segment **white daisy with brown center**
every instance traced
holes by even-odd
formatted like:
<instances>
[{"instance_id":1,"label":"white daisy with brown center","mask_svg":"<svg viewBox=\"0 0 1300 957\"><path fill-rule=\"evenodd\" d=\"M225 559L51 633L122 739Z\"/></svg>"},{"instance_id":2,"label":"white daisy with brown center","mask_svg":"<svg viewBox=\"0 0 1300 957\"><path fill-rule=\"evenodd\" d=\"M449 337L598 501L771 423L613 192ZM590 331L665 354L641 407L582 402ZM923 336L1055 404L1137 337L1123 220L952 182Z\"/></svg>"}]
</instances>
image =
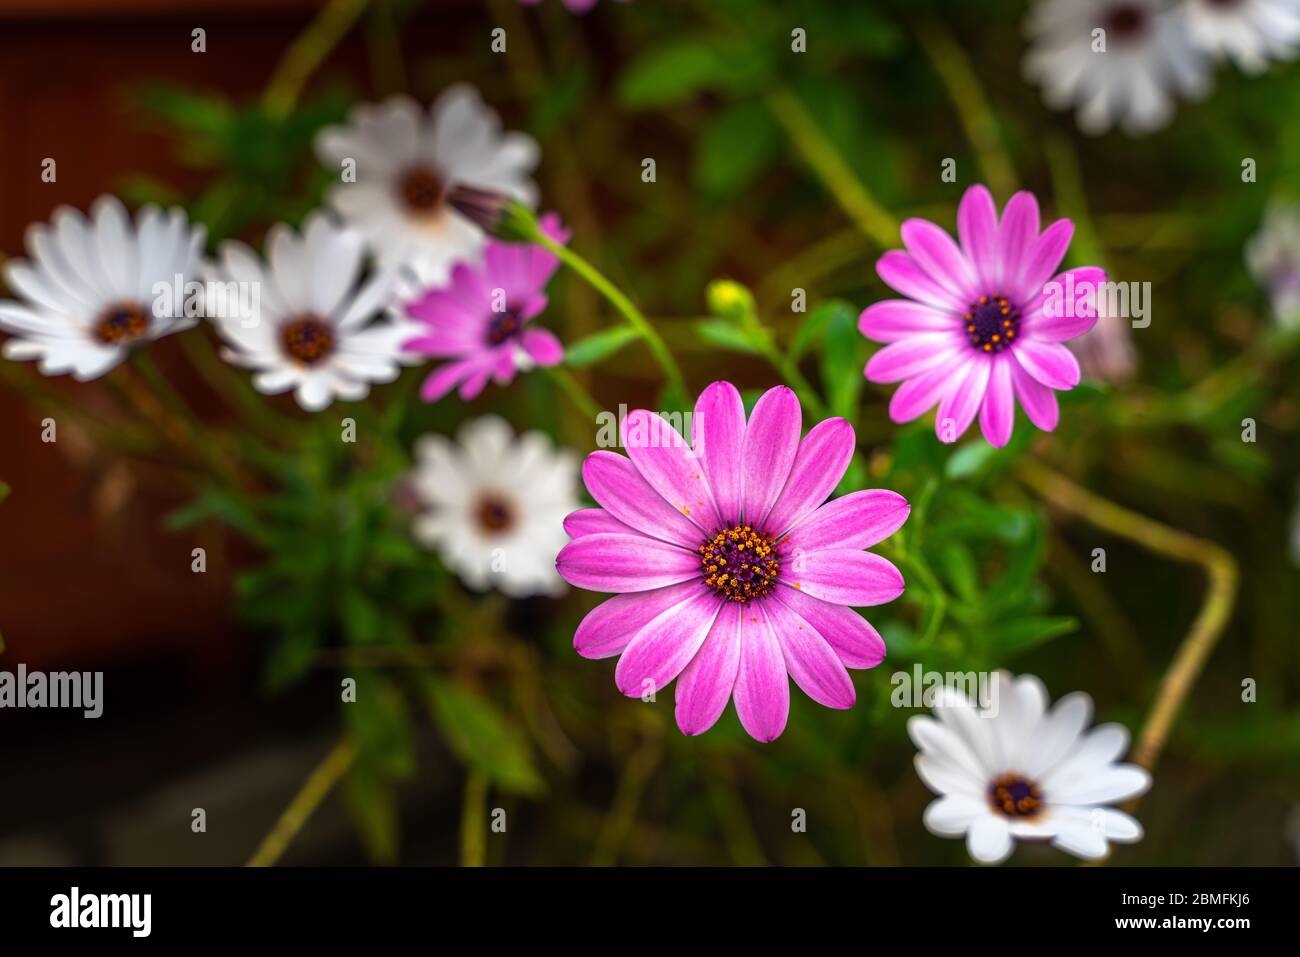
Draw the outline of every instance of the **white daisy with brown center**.
<instances>
[{"instance_id":1,"label":"white daisy with brown center","mask_svg":"<svg viewBox=\"0 0 1300 957\"><path fill-rule=\"evenodd\" d=\"M362 276L366 259L365 243L357 232L337 226L326 214L316 213L309 216L300 235L283 223L271 228L266 241L268 260L264 263L247 245L233 241L223 243L210 279L243 284L258 289L256 317L233 314L212 317L215 327L228 346L222 356L231 362L254 370L253 385L265 395L293 391L298 404L307 411L323 410L336 398L350 402L366 397L372 384L396 380L402 364L419 360L403 353L400 345L417 331L414 326L391 318L374 319L388 308L395 284L395 274L391 271Z\"/></svg>"},{"instance_id":2,"label":"white daisy with brown center","mask_svg":"<svg viewBox=\"0 0 1300 957\"><path fill-rule=\"evenodd\" d=\"M132 348L196 324L197 317L184 315L185 295L157 296L154 287L181 288L198 277L206 229L190 225L183 210L175 207L165 212L152 205L143 207L133 220L116 197L102 195L92 206L89 217L67 206L56 208L49 224L36 224L27 229L26 244L30 259L9 261L4 272L7 285L20 299L0 301L0 328L13 335L3 345L3 356L13 360L36 360L43 375L69 374L82 381L100 377L121 362Z\"/></svg>"},{"instance_id":3,"label":"white daisy with brown center","mask_svg":"<svg viewBox=\"0 0 1300 957\"><path fill-rule=\"evenodd\" d=\"M998 864L1012 854L1016 841L1045 842L1086 860L1106 857L1110 842L1132 843L1142 839L1142 827L1132 816L1109 805L1143 794L1152 783L1149 772L1133 764L1118 763L1130 743L1126 728L1110 723L1086 730L1092 714L1091 697L1079 691L1065 696L1049 711L1047 693L1040 679L1028 674L1015 679L1005 672L994 674L988 702L982 707L953 689L945 689L934 709L936 719L919 715L908 720L908 734L920 750L914 762L920 778L939 797L926 808L922 818L927 829L941 837L965 837L969 854L980 863Z\"/></svg>"},{"instance_id":4,"label":"white daisy with brown center","mask_svg":"<svg viewBox=\"0 0 1300 957\"><path fill-rule=\"evenodd\" d=\"M1186 15L1167 0L1040 0L1031 10L1026 26L1032 42L1023 66L1027 77L1042 87L1044 100L1053 110L1076 106L1078 127L1088 134L1102 134L1116 124L1131 136L1149 133L1166 125L1173 117L1177 97L1198 98L1211 88L1209 57L1190 39Z\"/></svg>"},{"instance_id":5,"label":"white daisy with brown center","mask_svg":"<svg viewBox=\"0 0 1300 957\"><path fill-rule=\"evenodd\" d=\"M538 193L530 177L540 155L536 142L524 133L502 131L498 115L484 103L474 87L462 83L446 89L426 112L411 98L398 95L378 104L362 104L353 109L347 125L328 127L316 137L318 159L343 180L328 192L329 202L347 223L365 236L385 266L410 265L427 287L445 281L454 262L477 260L484 241L483 231L448 205L447 198L451 186L464 181L499 192L532 206Z\"/></svg>"},{"instance_id":6,"label":"white daisy with brown center","mask_svg":"<svg viewBox=\"0 0 1300 957\"><path fill-rule=\"evenodd\" d=\"M580 507L576 494L579 464L575 452L555 448L543 432L531 431L518 436L501 417L490 415L468 422L460 429L455 442L437 434L422 437L416 445L417 462L411 484L423 508L412 529L419 542L438 551L447 565L471 588L478 590L496 589L512 597L561 594L567 587L554 568L556 555L570 539L563 526L566 515Z\"/></svg>"}]
</instances>

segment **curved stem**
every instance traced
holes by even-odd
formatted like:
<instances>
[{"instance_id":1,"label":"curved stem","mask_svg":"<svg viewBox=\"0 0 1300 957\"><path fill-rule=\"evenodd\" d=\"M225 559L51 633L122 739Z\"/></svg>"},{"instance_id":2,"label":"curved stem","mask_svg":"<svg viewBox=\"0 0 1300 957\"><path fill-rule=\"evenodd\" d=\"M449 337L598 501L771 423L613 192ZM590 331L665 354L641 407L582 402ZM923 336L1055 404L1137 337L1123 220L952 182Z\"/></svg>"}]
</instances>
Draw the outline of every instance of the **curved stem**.
<instances>
[{"instance_id":1,"label":"curved stem","mask_svg":"<svg viewBox=\"0 0 1300 957\"><path fill-rule=\"evenodd\" d=\"M534 241L551 251L606 299L624 318L632 329L644 340L670 382L678 391L683 398L690 398L679 366L659 333L625 294L585 259L567 246L560 244L539 232Z\"/></svg>"},{"instance_id":2,"label":"curved stem","mask_svg":"<svg viewBox=\"0 0 1300 957\"><path fill-rule=\"evenodd\" d=\"M460 830L461 865L467 867L482 867L485 862L486 852L485 839L487 823L486 805L488 790L487 777L479 770L469 768L464 789Z\"/></svg>"},{"instance_id":3,"label":"curved stem","mask_svg":"<svg viewBox=\"0 0 1300 957\"><path fill-rule=\"evenodd\" d=\"M917 24L917 34L956 107L958 116L994 193L1006 198L1017 189L1017 180L1013 165L1000 140L997 123L968 57L950 33L936 21L927 20Z\"/></svg>"},{"instance_id":4,"label":"curved stem","mask_svg":"<svg viewBox=\"0 0 1300 957\"><path fill-rule=\"evenodd\" d=\"M281 119L291 111L310 75L330 53L366 9L369 0L331 0L287 50L277 66L268 84L262 99L263 108L272 118Z\"/></svg>"},{"instance_id":5,"label":"curved stem","mask_svg":"<svg viewBox=\"0 0 1300 957\"><path fill-rule=\"evenodd\" d=\"M883 248L895 247L899 240L899 223L866 189L842 155L821 129L798 97L787 89L778 88L767 96L769 109L785 130L792 143L843 209L867 236Z\"/></svg>"},{"instance_id":6,"label":"curved stem","mask_svg":"<svg viewBox=\"0 0 1300 957\"><path fill-rule=\"evenodd\" d=\"M346 772L356 757L356 748L349 739L342 739L327 755L311 774L246 864L249 868L271 866L278 861L294 838L314 813L324 799Z\"/></svg>"},{"instance_id":7,"label":"curved stem","mask_svg":"<svg viewBox=\"0 0 1300 957\"><path fill-rule=\"evenodd\" d=\"M545 369L546 374L552 379L571 400L585 418L595 422L601 410L599 403L570 370L562 366L552 366Z\"/></svg>"},{"instance_id":8,"label":"curved stem","mask_svg":"<svg viewBox=\"0 0 1300 957\"><path fill-rule=\"evenodd\" d=\"M1237 563L1231 554L1217 544L1188 534L1138 514L1089 492L1053 470L1029 460L1019 465L1019 478L1050 502L1081 517L1097 527L1131 540L1149 550L1201 566L1207 574L1208 586L1203 604L1165 673L1133 752L1133 761L1149 770L1156 765L1177 716L1230 618L1235 601L1239 577Z\"/></svg>"}]
</instances>

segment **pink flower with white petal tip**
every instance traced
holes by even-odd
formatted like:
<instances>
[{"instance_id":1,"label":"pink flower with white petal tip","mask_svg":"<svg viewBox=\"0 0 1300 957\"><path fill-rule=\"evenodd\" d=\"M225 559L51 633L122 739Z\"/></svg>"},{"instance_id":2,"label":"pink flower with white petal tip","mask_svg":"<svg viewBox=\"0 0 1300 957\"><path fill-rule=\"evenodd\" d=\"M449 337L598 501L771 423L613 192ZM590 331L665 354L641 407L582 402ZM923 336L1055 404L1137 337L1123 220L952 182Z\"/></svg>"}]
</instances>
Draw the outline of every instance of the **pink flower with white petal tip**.
<instances>
[{"instance_id":1,"label":"pink flower with white petal tip","mask_svg":"<svg viewBox=\"0 0 1300 957\"><path fill-rule=\"evenodd\" d=\"M957 214L959 245L941 227L922 219L908 219L901 230L906 250L889 251L877 262L877 272L885 283L908 298L875 303L863 312L858 326L865 337L887 345L869 359L866 378L879 383L902 382L890 401L890 418L900 423L915 419L937 405L936 432L943 442L955 442L978 415L983 435L992 446L1003 447L1010 440L1017 401L1035 427L1052 432L1060 417L1055 392L1072 389L1081 380L1078 362L1063 343L1090 330L1097 320L1097 288L1106 278L1101 268L1085 267L1056 274L1073 234L1073 223L1062 218L1040 232L1038 203L1032 193L1019 192L1009 200L999 221L993 199L982 185L966 191Z\"/></svg>"},{"instance_id":2,"label":"pink flower with white petal tip","mask_svg":"<svg viewBox=\"0 0 1300 957\"><path fill-rule=\"evenodd\" d=\"M405 306L409 317L427 328L402 346L408 352L451 360L433 371L424 381L421 392L423 400L433 403L459 385L459 396L467 401L476 397L491 379L502 385L510 383L518 372L535 366L555 366L563 360L564 349L552 332L529 324L547 307L546 287L559 264L558 257L539 245L491 241L486 245L482 266L459 263L452 271L449 285L431 290ZM557 242L567 242L568 235L555 214L547 214L539 220L543 233Z\"/></svg>"},{"instance_id":3,"label":"pink flower with white petal tip","mask_svg":"<svg viewBox=\"0 0 1300 957\"><path fill-rule=\"evenodd\" d=\"M632 698L659 691L675 679L676 721L685 735L708 731L733 699L741 725L753 738L767 743L782 734L788 718L790 677L813 701L842 710L855 704L855 690L846 668L872 668L884 658L885 646L875 629L850 607L889 603L903 592L903 577L889 561L864 550L896 532L911 510L901 495L887 490L863 490L825 502L844 474L855 451L854 429L842 418L824 420L801 439L801 408L794 393L782 385L763 394L747 420L740 395L730 382L715 382L700 395L694 411L691 446L664 419L642 409L630 413L623 424L627 458L610 451L592 452L582 467L586 487L601 507L572 512L564 526L573 539L555 561L560 575L576 587L619 594L590 611L574 635L575 649L586 658L620 657L614 676L619 690Z\"/></svg>"}]
</instances>

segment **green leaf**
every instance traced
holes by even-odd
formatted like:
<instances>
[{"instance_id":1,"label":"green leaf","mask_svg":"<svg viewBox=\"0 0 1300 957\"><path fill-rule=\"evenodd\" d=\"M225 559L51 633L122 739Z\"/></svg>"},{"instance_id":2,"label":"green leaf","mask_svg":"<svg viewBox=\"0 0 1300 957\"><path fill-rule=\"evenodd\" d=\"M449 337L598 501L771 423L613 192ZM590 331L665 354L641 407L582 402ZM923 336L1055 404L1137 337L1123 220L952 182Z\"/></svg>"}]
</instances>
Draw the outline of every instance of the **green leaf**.
<instances>
[{"instance_id":1,"label":"green leaf","mask_svg":"<svg viewBox=\"0 0 1300 957\"><path fill-rule=\"evenodd\" d=\"M0 502L3 502L9 494L11 490L7 483L0 481Z\"/></svg>"},{"instance_id":2,"label":"green leaf","mask_svg":"<svg viewBox=\"0 0 1300 957\"><path fill-rule=\"evenodd\" d=\"M788 355L792 362L798 363L803 356L824 334L826 327L834 317L847 313L852 319L854 307L840 300L830 300L816 306L802 321L791 342Z\"/></svg>"},{"instance_id":3,"label":"green leaf","mask_svg":"<svg viewBox=\"0 0 1300 957\"><path fill-rule=\"evenodd\" d=\"M697 37L683 39L652 50L635 61L623 75L618 85L618 96L625 106L636 108L660 107L681 103L702 92L720 92L739 93L754 88L761 78L760 64L741 47L723 40Z\"/></svg>"},{"instance_id":4,"label":"green leaf","mask_svg":"<svg viewBox=\"0 0 1300 957\"><path fill-rule=\"evenodd\" d=\"M356 674L356 700L342 704L345 723L357 742L360 754L376 768L388 776L397 778L408 777L415 769L414 749L410 730L407 703L397 686L387 677L375 672L362 671Z\"/></svg>"},{"instance_id":5,"label":"green leaf","mask_svg":"<svg viewBox=\"0 0 1300 957\"><path fill-rule=\"evenodd\" d=\"M483 772L491 782L505 790L534 796L544 790L544 782L537 771L526 739L510 725L493 703L475 693L429 676L424 684L433 717L454 753L467 765Z\"/></svg>"},{"instance_id":6,"label":"green leaf","mask_svg":"<svg viewBox=\"0 0 1300 957\"><path fill-rule=\"evenodd\" d=\"M311 669L316 657L319 646L319 633L314 630L301 630L285 634L275 641L263 666L262 681L264 688L269 692L275 693L284 690L300 681Z\"/></svg>"},{"instance_id":7,"label":"green leaf","mask_svg":"<svg viewBox=\"0 0 1300 957\"><path fill-rule=\"evenodd\" d=\"M1013 653L1025 651L1058 637L1075 631L1078 626L1077 620L1069 617L1035 616L1013 620L993 626L989 634L990 646L1001 653Z\"/></svg>"},{"instance_id":8,"label":"green leaf","mask_svg":"<svg viewBox=\"0 0 1300 957\"><path fill-rule=\"evenodd\" d=\"M863 347L864 341L858 331L855 319L850 310L837 310L827 322L821 361L823 388L828 400L828 407L832 415L842 416L852 422L856 420L859 400L865 383L863 372L864 364Z\"/></svg>"},{"instance_id":9,"label":"green leaf","mask_svg":"<svg viewBox=\"0 0 1300 957\"><path fill-rule=\"evenodd\" d=\"M760 353L761 349L748 332L726 319L710 319L697 322L694 327L701 339L717 347L731 351L754 354Z\"/></svg>"},{"instance_id":10,"label":"green leaf","mask_svg":"<svg viewBox=\"0 0 1300 957\"><path fill-rule=\"evenodd\" d=\"M345 790L346 804L361 834L362 840L371 859L380 863L391 863L397 859L398 827L397 805L393 786L377 769L362 760L357 760L348 774Z\"/></svg>"},{"instance_id":11,"label":"green leaf","mask_svg":"<svg viewBox=\"0 0 1300 957\"><path fill-rule=\"evenodd\" d=\"M742 193L763 169L771 164L780 152L781 138L769 111L760 100L750 100L733 105L723 111L706 127L699 141L695 155L693 176L696 188L713 199L730 199Z\"/></svg>"},{"instance_id":12,"label":"green leaf","mask_svg":"<svg viewBox=\"0 0 1300 957\"><path fill-rule=\"evenodd\" d=\"M619 326L584 337L566 349L565 356L565 364L574 367L584 367L594 365L619 351L631 343L639 339L639 335L628 326Z\"/></svg>"},{"instance_id":13,"label":"green leaf","mask_svg":"<svg viewBox=\"0 0 1300 957\"><path fill-rule=\"evenodd\" d=\"M377 644L385 638L384 632L385 616L382 608L363 592L355 588L345 588L340 601L340 613L345 637L350 644L359 645Z\"/></svg>"},{"instance_id":14,"label":"green leaf","mask_svg":"<svg viewBox=\"0 0 1300 957\"><path fill-rule=\"evenodd\" d=\"M987 469L992 461L1001 452L985 441L978 439L960 446L948 459L943 470L949 479L963 479L979 474Z\"/></svg>"}]
</instances>

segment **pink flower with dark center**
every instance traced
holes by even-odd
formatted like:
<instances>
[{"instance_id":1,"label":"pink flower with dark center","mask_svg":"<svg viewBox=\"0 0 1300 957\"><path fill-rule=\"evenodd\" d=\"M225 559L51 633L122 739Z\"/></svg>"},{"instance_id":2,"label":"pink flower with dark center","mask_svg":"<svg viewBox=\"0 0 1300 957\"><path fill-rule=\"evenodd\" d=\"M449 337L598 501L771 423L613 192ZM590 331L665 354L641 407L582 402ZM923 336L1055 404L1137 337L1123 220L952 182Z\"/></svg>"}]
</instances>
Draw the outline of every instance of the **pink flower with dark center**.
<instances>
[{"instance_id":1,"label":"pink flower with dark center","mask_svg":"<svg viewBox=\"0 0 1300 957\"><path fill-rule=\"evenodd\" d=\"M900 529L911 509L903 497L889 490L863 490L826 502L847 469L855 449L854 429L842 418L823 420L801 439L801 409L794 392L781 385L760 397L747 421L738 390L726 381L713 383L699 396L693 416L691 445L661 417L641 409L628 414L623 427L627 458L610 451L592 452L582 467L586 487L601 507L573 512L564 524L573 540L557 555L559 574L576 587L619 594L590 611L574 635L575 650L589 659L621 656L614 675L620 692L643 698L675 681L675 717L683 734L701 734L715 723L733 698L742 727L755 739L768 743L782 734L788 717L790 677L813 701L842 710L855 703L855 690L846 668L872 668L884 658L885 646L877 631L850 607L882 604L898 597L905 586L899 570L886 559L865 551Z\"/></svg>"},{"instance_id":2,"label":"pink flower with dark center","mask_svg":"<svg viewBox=\"0 0 1300 957\"><path fill-rule=\"evenodd\" d=\"M966 191L956 217L960 245L935 223L911 218L901 228L905 250L888 251L877 263L877 273L886 284L908 298L875 303L862 313L859 328L866 338L888 344L872 357L865 368L867 378L878 383L902 382L890 401L890 418L900 423L915 419L937 405L936 431L941 441L956 442L978 414L983 435L993 446L1002 447L1010 440L1017 401L1032 424L1047 432L1056 428L1059 412L1055 391L1071 390L1080 380L1080 367L1064 342L1086 333L1096 322L1098 285L1106 280L1103 270L1089 266L1055 274L1072 239L1073 223L1062 218L1040 232L1038 203L1032 193L1019 192L1008 201L1000 221L991 194L981 185Z\"/></svg>"},{"instance_id":3,"label":"pink flower with dark center","mask_svg":"<svg viewBox=\"0 0 1300 957\"><path fill-rule=\"evenodd\" d=\"M563 346L551 331L528 325L545 309L548 301L544 290L559 264L558 257L539 245L491 241L486 244L482 266L458 263L452 271L449 285L428 291L405 307L410 318L427 326L424 332L403 344L405 351L450 360L432 372L423 383L421 394L424 401L434 402L458 386L460 397L467 401L476 397L491 379L504 386L512 381L517 371L560 364L564 354ZM540 219L542 232L559 243L567 242L568 235L555 214L547 214Z\"/></svg>"}]
</instances>

